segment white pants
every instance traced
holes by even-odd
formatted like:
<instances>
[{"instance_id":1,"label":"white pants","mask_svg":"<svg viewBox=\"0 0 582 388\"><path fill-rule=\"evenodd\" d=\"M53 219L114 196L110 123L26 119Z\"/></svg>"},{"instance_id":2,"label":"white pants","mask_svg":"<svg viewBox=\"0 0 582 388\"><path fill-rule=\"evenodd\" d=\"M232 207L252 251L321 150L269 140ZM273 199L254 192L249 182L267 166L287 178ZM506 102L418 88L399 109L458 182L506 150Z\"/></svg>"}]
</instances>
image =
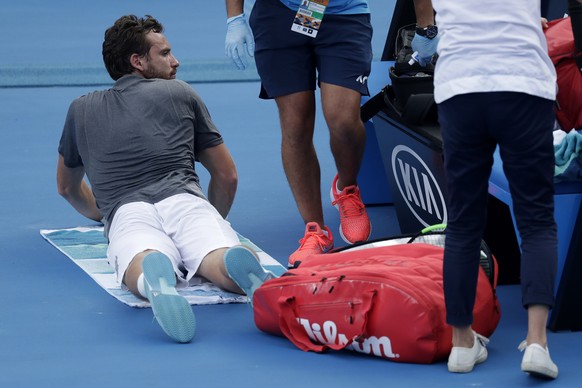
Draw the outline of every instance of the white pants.
<instances>
[{"instance_id":1,"label":"white pants","mask_svg":"<svg viewBox=\"0 0 582 388\"><path fill-rule=\"evenodd\" d=\"M110 265L114 267L118 282L122 283L123 277L130 263L136 255L146 250L155 250L163 253L170 258L180 283L183 287L195 274L206 255L219 248L226 248L240 244L239 238L231 226L208 201L190 194L178 194L154 204L142 202L135 202L122 205L115 214L109 230L109 244L107 253Z\"/></svg>"}]
</instances>

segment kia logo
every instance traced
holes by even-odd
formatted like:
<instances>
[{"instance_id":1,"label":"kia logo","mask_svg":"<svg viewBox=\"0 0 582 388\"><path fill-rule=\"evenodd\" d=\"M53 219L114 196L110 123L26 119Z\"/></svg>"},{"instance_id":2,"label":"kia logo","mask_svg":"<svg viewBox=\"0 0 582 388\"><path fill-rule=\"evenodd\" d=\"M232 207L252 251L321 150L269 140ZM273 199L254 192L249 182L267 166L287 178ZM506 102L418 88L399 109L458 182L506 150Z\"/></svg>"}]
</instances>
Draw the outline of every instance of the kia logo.
<instances>
[{"instance_id":1,"label":"kia logo","mask_svg":"<svg viewBox=\"0 0 582 388\"><path fill-rule=\"evenodd\" d=\"M403 145L398 145L393 149L391 162L393 175L401 195L411 212L420 223L426 227L440 223L447 224L447 211L444 196L437 181L429 168L419 155L414 151L408 147Z\"/></svg>"}]
</instances>

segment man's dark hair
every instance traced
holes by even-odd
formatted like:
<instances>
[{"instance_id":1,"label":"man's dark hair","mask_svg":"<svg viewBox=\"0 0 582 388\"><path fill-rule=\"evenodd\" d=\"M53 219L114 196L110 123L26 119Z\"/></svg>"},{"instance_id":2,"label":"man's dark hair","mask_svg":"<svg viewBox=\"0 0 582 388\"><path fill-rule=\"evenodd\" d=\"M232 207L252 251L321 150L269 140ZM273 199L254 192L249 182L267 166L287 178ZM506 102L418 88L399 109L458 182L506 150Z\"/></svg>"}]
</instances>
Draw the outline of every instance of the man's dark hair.
<instances>
[{"instance_id":1,"label":"man's dark hair","mask_svg":"<svg viewBox=\"0 0 582 388\"><path fill-rule=\"evenodd\" d=\"M139 18L134 15L126 15L118 19L111 27L106 30L102 50L103 59L107 70L113 80L117 80L123 76L132 73L134 69L129 61L132 54L136 53L140 56L147 55L151 47L146 38L146 34L152 31L158 33L163 32L163 25L151 16L147 15L143 18Z\"/></svg>"}]
</instances>

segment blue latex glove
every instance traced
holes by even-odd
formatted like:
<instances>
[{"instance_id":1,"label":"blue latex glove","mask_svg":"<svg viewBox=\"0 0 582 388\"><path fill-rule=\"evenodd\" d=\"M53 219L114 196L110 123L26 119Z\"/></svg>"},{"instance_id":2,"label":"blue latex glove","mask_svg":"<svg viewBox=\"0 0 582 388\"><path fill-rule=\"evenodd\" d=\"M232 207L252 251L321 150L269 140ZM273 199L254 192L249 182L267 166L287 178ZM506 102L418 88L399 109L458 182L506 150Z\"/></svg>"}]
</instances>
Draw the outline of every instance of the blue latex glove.
<instances>
[{"instance_id":1,"label":"blue latex glove","mask_svg":"<svg viewBox=\"0 0 582 388\"><path fill-rule=\"evenodd\" d=\"M411 44L413 52L417 53L415 58L419 63L423 67L427 66L431 61L433 56L436 52L437 46L440 39L440 33L432 39L419 35L416 32Z\"/></svg>"},{"instance_id":2,"label":"blue latex glove","mask_svg":"<svg viewBox=\"0 0 582 388\"><path fill-rule=\"evenodd\" d=\"M227 29L225 41L225 52L228 57L231 58L239 70L245 70L248 64L247 54L253 58L255 45L251 30L243 13L239 15L227 19Z\"/></svg>"}]
</instances>

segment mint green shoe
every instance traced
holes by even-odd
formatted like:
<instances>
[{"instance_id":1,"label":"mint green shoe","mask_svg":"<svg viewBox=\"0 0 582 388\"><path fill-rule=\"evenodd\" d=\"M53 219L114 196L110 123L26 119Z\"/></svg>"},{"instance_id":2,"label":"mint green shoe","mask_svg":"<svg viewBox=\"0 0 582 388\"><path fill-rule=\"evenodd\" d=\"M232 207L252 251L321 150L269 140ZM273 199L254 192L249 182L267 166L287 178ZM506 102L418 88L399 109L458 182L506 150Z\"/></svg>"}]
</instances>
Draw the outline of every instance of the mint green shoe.
<instances>
[{"instance_id":1,"label":"mint green shoe","mask_svg":"<svg viewBox=\"0 0 582 388\"><path fill-rule=\"evenodd\" d=\"M251 305L254 292L258 288L266 281L275 277L270 271L266 271L261 265L257 256L253 251L241 245L229 248L224 257L224 263L229 276L246 294Z\"/></svg>"},{"instance_id":2,"label":"mint green shoe","mask_svg":"<svg viewBox=\"0 0 582 388\"><path fill-rule=\"evenodd\" d=\"M182 343L190 342L194 336L196 325L194 314L190 305L186 299L178 294L176 290L176 276L169 258L165 255L158 252L154 252L145 256L142 264L146 294L152 308L155 318L166 334L176 341Z\"/></svg>"}]
</instances>

